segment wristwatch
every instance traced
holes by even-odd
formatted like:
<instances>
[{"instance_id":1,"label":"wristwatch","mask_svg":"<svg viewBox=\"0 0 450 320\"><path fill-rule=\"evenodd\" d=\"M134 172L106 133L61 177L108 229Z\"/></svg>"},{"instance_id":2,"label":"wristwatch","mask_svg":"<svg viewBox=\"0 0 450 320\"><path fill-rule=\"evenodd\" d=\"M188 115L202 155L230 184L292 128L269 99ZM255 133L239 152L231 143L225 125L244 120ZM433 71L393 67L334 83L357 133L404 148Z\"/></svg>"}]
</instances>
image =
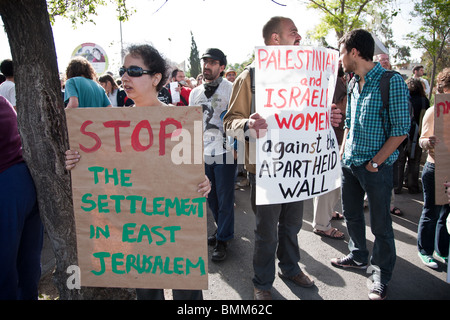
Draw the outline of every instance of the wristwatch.
<instances>
[{"instance_id":1,"label":"wristwatch","mask_svg":"<svg viewBox=\"0 0 450 320\"><path fill-rule=\"evenodd\" d=\"M372 160L371 159L369 163L373 166L372 167L376 169L377 167L378 169L378 164Z\"/></svg>"}]
</instances>

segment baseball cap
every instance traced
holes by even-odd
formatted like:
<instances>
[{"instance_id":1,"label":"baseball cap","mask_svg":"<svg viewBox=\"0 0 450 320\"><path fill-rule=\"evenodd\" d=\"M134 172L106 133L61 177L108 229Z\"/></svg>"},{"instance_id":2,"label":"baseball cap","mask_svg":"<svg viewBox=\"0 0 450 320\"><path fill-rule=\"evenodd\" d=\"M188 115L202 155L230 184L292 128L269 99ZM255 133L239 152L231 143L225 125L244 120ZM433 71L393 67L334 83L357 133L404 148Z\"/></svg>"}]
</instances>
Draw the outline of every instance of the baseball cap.
<instances>
[{"instance_id":1,"label":"baseball cap","mask_svg":"<svg viewBox=\"0 0 450 320\"><path fill-rule=\"evenodd\" d=\"M227 65L227 60L225 55L220 49L214 48L210 48L206 50L206 52L202 55L201 59L208 58L215 59L213 60L218 60L220 63L220 65Z\"/></svg>"}]
</instances>

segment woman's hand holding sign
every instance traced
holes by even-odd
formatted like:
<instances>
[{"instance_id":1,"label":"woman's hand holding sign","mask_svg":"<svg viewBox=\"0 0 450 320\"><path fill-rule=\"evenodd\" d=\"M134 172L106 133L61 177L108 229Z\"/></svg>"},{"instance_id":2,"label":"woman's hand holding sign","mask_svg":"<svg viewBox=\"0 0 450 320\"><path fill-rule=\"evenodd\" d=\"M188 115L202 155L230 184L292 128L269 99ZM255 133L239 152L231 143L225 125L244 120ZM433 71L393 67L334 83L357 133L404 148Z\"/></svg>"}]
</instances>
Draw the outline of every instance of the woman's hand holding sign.
<instances>
[{"instance_id":1,"label":"woman's hand holding sign","mask_svg":"<svg viewBox=\"0 0 450 320\"><path fill-rule=\"evenodd\" d=\"M79 154L76 150L67 150L65 153L65 161L66 169L70 171L71 170L73 169L78 162L81 156Z\"/></svg>"}]
</instances>

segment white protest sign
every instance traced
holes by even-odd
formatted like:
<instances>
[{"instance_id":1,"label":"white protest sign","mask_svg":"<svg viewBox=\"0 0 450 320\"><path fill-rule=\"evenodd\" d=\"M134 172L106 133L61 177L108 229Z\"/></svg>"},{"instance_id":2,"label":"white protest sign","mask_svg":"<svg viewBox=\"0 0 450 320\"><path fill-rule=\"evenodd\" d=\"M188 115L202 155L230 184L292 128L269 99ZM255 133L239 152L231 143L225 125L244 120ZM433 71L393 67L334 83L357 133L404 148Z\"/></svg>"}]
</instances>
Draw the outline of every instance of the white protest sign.
<instances>
[{"instance_id":1,"label":"white protest sign","mask_svg":"<svg viewBox=\"0 0 450 320\"><path fill-rule=\"evenodd\" d=\"M172 103L176 104L176 103L180 102L180 91L178 91L179 86L178 82L171 82L170 85L170 89L171 93Z\"/></svg>"},{"instance_id":2,"label":"white protest sign","mask_svg":"<svg viewBox=\"0 0 450 320\"><path fill-rule=\"evenodd\" d=\"M336 84L339 56L336 50L314 47L292 46L267 46L255 48L255 110L268 122L268 130L265 137L257 139L256 166L256 204L260 205L291 202L305 200L333 190L340 186L340 163L337 139L330 121L331 104Z\"/></svg>"}]
</instances>

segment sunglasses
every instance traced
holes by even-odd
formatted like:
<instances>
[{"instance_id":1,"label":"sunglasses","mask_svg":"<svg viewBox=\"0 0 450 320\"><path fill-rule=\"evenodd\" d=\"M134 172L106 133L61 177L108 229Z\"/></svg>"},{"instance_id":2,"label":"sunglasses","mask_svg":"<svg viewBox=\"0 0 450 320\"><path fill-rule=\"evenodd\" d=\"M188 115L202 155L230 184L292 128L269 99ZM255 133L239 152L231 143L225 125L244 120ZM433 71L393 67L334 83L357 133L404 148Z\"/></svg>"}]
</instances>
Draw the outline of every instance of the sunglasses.
<instances>
[{"instance_id":1,"label":"sunglasses","mask_svg":"<svg viewBox=\"0 0 450 320\"><path fill-rule=\"evenodd\" d=\"M121 67L119 70L119 74L121 78L125 73L125 72L131 77L140 77L144 74L149 74L151 75L155 73L149 70L144 70L140 67L136 66L132 66L128 68Z\"/></svg>"}]
</instances>

